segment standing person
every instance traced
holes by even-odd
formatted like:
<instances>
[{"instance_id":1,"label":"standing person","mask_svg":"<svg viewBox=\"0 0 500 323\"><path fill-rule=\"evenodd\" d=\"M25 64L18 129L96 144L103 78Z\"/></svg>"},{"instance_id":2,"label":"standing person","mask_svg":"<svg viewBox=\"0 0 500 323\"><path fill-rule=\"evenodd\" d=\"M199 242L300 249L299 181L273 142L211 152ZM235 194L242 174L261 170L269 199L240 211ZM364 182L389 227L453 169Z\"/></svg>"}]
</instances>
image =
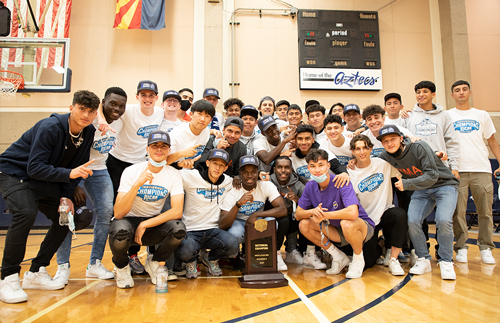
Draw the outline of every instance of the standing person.
<instances>
[{"instance_id":1,"label":"standing person","mask_svg":"<svg viewBox=\"0 0 500 323\"><path fill-rule=\"evenodd\" d=\"M274 114L275 112L275 101L272 97L268 96L266 96L261 99L258 107L257 108L260 113L261 116L269 115L275 118Z\"/></svg>"},{"instance_id":2,"label":"standing person","mask_svg":"<svg viewBox=\"0 0 500 323\"><path fill-rule=\"evenodd\" d=\"M96 130L90 152L90 158L96 161L87 167L93 171L92 175L82 181L86 196L89 197L94 207L93 212L96 216L96 220L94 226L94 235L89 263L86 270L86 277L104 279L110 279L114 278L114 274L105 268L101 262L104 254L105 247L108 237L110 222L113 215L113 186L106 165L106 159L117 138L117 134L110 131L103 135L98 129L98 123L96 118L92 124ZM105 119L108 124L113 126L113 128L118 134L122 127L121 117L124 113L126 109L127 95L125 91L118 87L111 87L106 90L102 103L102 110ZM62 281L67 285L70 274L70 254L71 250L72 234L69 232L66 238L59 248L57 254L57 258L58 268L54 280Z\"/></svg>"},{"instance_id":3,"label":"standing person","mask_svg":"<svg viewBox=\"0 0 500 323\"><path fill-rule=\"evenodd\" d=\"M245 223L253 224L259 218L263 218L268 221L273 219L277 219L277 247L282 245L288 229L288 224L287 211L283 199L274 185L268 181L260 181L258 177L259 173L258 169L259 165L258 159L254 156L247 155L240 158L240 174L242 182L242 189L232 189L225 198L222 203L221 210L222 210L219 224L220 229L226 230L236 238L239 244L244 243L245 231ZM278 247L277 251L278 270L287 270L287 267L283 260ZM271 204L270 209L265 210L266 200Z\"/></svg>"},{"instance_id":4,"label":"standing person","mask_svg":"<svg viewBox=\"0 0 500 323\"><path fill-rule=\"evenodd\" d=\"M303 118L302 109L296 104L291 104L287 111L287 114L288 126L285 127L285 129L281 129L281 133L282 139L286 138L290 133L292 131L293 127L297 127L302 124L303 124L302 119Z\"/></svg>"},{"instance_id":5,"label":"standing person","mask_svg":"<svg viewBox=\"0 0 500 323\"><path fill-rule=\"evenodd\" d=\"M402 175L394 185L399 191L413 190L408 210L408 232L418 258L415 264L410 270L411 274L421 275L425 273L431 272L430 256L422 226L423 221L436 206L436 226L439 231L437 239L440 246L438 252L440 259L438 263L441 270L441 276L443 280L456 280L456 275L453 268L453 211L456 205L459 181L444 164L425 141L417 141L412 143L410 139L404 137L396 125L388 125L380 129L378 140L382 142L385 150L380 156L397 169Z\"/></svg>"},{"instance_id":6,"label":"standing person","mask_svg":"<svg viewBox=\"0 0 500 323\"><path fill-rule=\"evenodd\" d=\"M147 148L149 160L131 166L125 169L122 176L118 193L114 207L114 217L111 223L109 238L109 243L113 256L112 260L115 266L117 288L132 288L134 284L131 274L127 252L132 244L151 246L158 245L153 254L148 255L145 264L145 269L151 277L152 284L156 284L156 273L160 261L164 261L171 255L181 242L186 233L185 227L181 220L183 208L184 196L182 178L179 171L165 163L170 150L170 137L166 132L158 130L150 133L148 137ZM162 209L166 199L170 194L171 200L171 208L162 213Z\"/></svg>"},{"instance_id":7,"label":"standing person","mask_svg":"<svg viewBox=\"0 0 500 323\"><path fill-rule=\"evenodd\" d=\"M302 254L297 247L299 230L298 227L298 222L295 218L295 210L299 199L302 195L305 185L299 180L299 176L293 171L291 159L286 156L280 156L274 161L273 172L270 177L270 182L274 184L283 198L287 209L288 219L288 230L286 236L286 255L285 262L290 263L294 263L302 265L304 261ZM316 260L320 263L322 262L318 259ZM280 249L281 245L277 247Z\"/></svg>"},{"instance_id":8,"label":"standing person","mask_svg":"<svg viewBox=\"0 0 500 323\"><path fill-rule=\"evenodd\" d=\"M319 142L321 148L325 150L330 153L334 154L342 166L347 166L349 161L352 159L352 153L350 149L350 141L344 135L342 124L342 119L337 115L328 115L325 119L324 123L325 127L325 132L327 136L327 139Z\"/></svg>"},{"instance_id":9,"label":"standing person","mask_svg":"<svg viewBox=\"0 0 500 323\"><path fill-rule=\"evenodd\" d=\"M293 129L285 139L281 139L278 127L276 121L269 115L265 115L259 119L258 124L259 128L264 136L259 137L254 144L254 152L261 162L260 169L265 172L269 172L271 168L270 163L283 152L289 149L289 143L295 136L295 129Z\"/></svg>"},{"instance_id":10,"label":"standing person","mask_svg":"<svg viewBox=\"0 0 500 323\"><path fill-rule=\"evenodd\" d=\"M192 90L189 88L182 88L182 89L178 91L178 92L181 97L181 107L179 111L178 109L178 113L177 117L182 120L187 121L189 122L191 119L188 113L187 113L192 104L194 99L194 95Z\"/></svg>"},{"instance_id":11,"label":"standing person","mask_svg":"<svg viewBox=\"0 0 500 323\"><path fill-rule=\"evenodd\" d=\"M223 103L223 107L226 112L226 117L230 117L232 116L236 117L240 117L240 113L242 108L244 104L240 99L236 98L229 98Z\"/></svg>"},{"instance_id":12,"label":"standing person","mask_svg":"<svg viewBox=\"0 0 500 323\"><path fill-rule=\"evenodd\" d=\"M314 104L306 108L306 113L308 117L309 124L314 128L315 132L316 141L320 142L327 137L324 131L325 108L320 105Z\"/></svg>"},{"instance_id":13,"label":"standing person","mask_svg":"<svg viewBox=\"0 0 500 323\"><path fill-rule=\"evenodd\" d=\"M359 134L369 128L366 125L362 123L361 111L358 105L354 104L347 104L344 109L343 117L345 125L344 129L346 137L350 139L355 135Z\"/></svg>"},{"instance_id":14,"label":"standing person","mask_svg":"<svg viewBox=\"0 0 500 323\"><path fill-rule=\"evenodd\" d=\"M333 244L340 242L340 246L351 245L354 253L352 262L345 278L361 278L365 264L363 253L363 244L372 237L374 229L374 222L368 216L356 197L354 190L351 183L339 188L334 185L334 177L328 173L329 166L327 152L321 149L313 149L306 158L313 181L307 182L296 211L296 219L300 221L299 226L300 231L312 242L327 251L332 257L332 267L325 272L330 275L339 274L349 263L348 257Z\"/></svg>"},{"instance_id":15,"label":"standing person","mask_svg":"<svg viewBox=\"0 0 500 323\"><path fill-rule=\"evenodd\" d=\"M23 289L32 289L55 290L64 288L65 283L52 280L46 269L55 253L68 233L68 226L59 224L59 206L64 198L69 206L69 212L75 212L72 200L73 193L81 178L86 178L93 173L88 167L94 160L89 161L90 149L93 141L95 129L91 124L97 115L99 99L94 93L84 90L75 92L69 114L53 114L49 117L38 122L0 155L0 191L12 215L12 221L6 235L2 261L0 288L0 300L6 303L17 303L27 301L28 297ZM30 269L25 272L22 287L19 275L26 250L26 245L30 230L35 220L38 210L45 214L52 222L37 255L31 262Z\"/></svg>"},{"instance_id":16,"label":"standing person","mask_svg":"<svg viewBox=\"0 0 500 323\"><path fill-rule=\"evenodd\" d=\"M276 115L275 119L280 129L281 133L289 124L287 120L287 113L289 106L290 108L290 103L286 100L281 100L276 103Z\"/></svg>"},{"instance_id":17,"label":"standing person","mask_svg":"<svg viewBox=\"0 0 500 323\"><path fill-rule=\"evenodd\" d=\"M223 133L224 137L221 139L216 139L214 135L211 135L203 152L200 159L195 164L196 167L199 163L204 165L210 155L210 151L215 148L222 149L228 153L228 164L224 173L230 177L235 177L239 175L239 159L243 156L247 154L247 149L240 139L244 126L244 121L238 117L228 117L225 122Z\"/></svg>"},{"instance_id":18,"label":"standing person","mask_svg":"<svg viewBox=\"0 0 500 323\"><path fill-rule=\"evenodd\" d=\"M400 175L398 171L387 162L379 158L371 158L371 151L373 145L368 137L364 135L357 135L350 141L350 147L353 155L356 160L355 168L348 170L357 197L370 218L374 221L375 227L373 237L368 241L364 245L365 268L369 268L375 265L376 261L382 254L382 249L378 244L378 234L380 230L383 230L385 245L387 249L385 254L384 265L389 267L389 272L393 275L397 276L406 274L398 261L398 257L401 252L407 236L407 216L406 211L401 208L394 206L392 202L393 198L391 179Z\"/></svg>"},{"instance_id":19,"label":"standing person","mask_svg":"<svg viewBox=\"0 0 500 323\"><path fill-rule=\"evenodd\" d=\"M493 225L492 207L493 199L493 185L491 175L491 167L488 157L488 150L482 138L487 140L488 146L496 159L500 162L500 149L497 141L493 135L496 131L488 112L470 107L469 99L472 93L468 81L460 80L452 84L452 97L456 103L456 107L448 111L453 123L453 128L458 138L460 147L459 162L459 177L460 181L457 206L453 216L453 226L456 242L454 246L457 262L467 262L468 245L466 243L468 236L466 217L468 190L470 190L478 212L479 231L477 242L480 252L482 262L486 264L494 264L495 260L491 253L495 246L492 239ZM494 171L495 175L500 171L500 167Z\"/></svg>"},{"instance_id":20,"label":"standing person","mask_svg":"<svg viewBox=\"0 0 500 323\"><path fill-rule=\"evenodd\" d=\"M330 109L328 114L330 115L334 114L339 115L343 120L344 116L344 112L345 106L340 102L333 104Z\"/></svg>"},{"instance_id":21,"label":"standing person","mask_svg":"<svg viewBox=\"0 0 500 323\"><path fill-rule=\"evenodd\" d=\"M221 213L221 204L225 197L232 187L232 178L224 174L229 164L229 154L224 150L215 148L210 150L208 158L194 170L183 169L181 172L185 194L185 204L182 220L186 227L187 232L186 237L177 248L176 253L179 258L186 263L186 278L197 278L199 274L197 270L197 261L199 253L202 261L212 276L221 276L222 272L218 263L219 258L234 257L238 254L239 245L235 237L226 231L219 228L219 221ZM210 252L199 252L203 249L210 249Z\"/></svg>"},{"instance_id":22,"label":"standing person","mask_svg":"<svg viewBox=\"0 0 500 323\"><path fill-rule=\"evenodd\" d=\"M259 112L256 108L250 105L242 107L240 114L240 118L244 121L244 127L241 135L240 140L246 147L248 155L254 155L254 144L257 138L263 136L255 129L257 125Z\"/></svg>"},{"instance_id":23,"label":"standing person","mask_svg":"<svg viewBox=\"0 0 500 323\"><path fill-rule=\"evenodd\" d=\"M215 114L215 109L212 103L206 100L198 100L192 105L190 114L191 120L189 123L185 123L177 127L171 131L170 135L172 143L171 146L171 152L168 156L168 164L171 164L175 167L182 167L185 165L178 165L186 159L189 163L188 168L191 168L196 158L200 156L204 150L207 143L210 137L210 130L207 128Z\"/></svg>"},{"instance_id":24,"label":"standing person","mask_svg":"<svg viewBox=\"0 0 500 323\"><path fill-rule=\"evenodd\" d=\"M164 117L158 129L164 131L168 133L176 127L184 123L178 117L178 112L181 107L181 97L178 92L173 90L169 90L164 92L162 99L162 103L161 105L164 111Z\"/></svg>"},{"instance_id":25,"label":"standing person","mask_svg":"<svg viewBox=\"0 0 500 323\"><path fill-rule=\"evenodd\" d=\"M123 123L123 127L118 136L115 144L111 150L106 161L106 165L114 188L114 197L116 198L121 176L125 168L132 165L146 160L146 151L148 135L153 131L158 129L163 120L164 114L164 109L154 105L158 99L158 87L156 83L148 80L138 82L136 98L140 104L129 105L121 119ZM129 251L131 268L135 274L144 274L145 270L137 255L140 248L135 246ZM101 123L105 123L105 119Z\"/></svg>"},{"instance_id":26,"label":"standing person","mask_svg":"<svg viewBox=\"0 0 500 323\"><path fill-rule=\"evenodd\" d=\"M213 88L206 88L203 93L203 100L205 100L211 103L214 107L215 110L217 106L220 99L219 92L217 89ZM219 112L215 112L215 113L208 127L211 130L221 131L223 130L224 118Z\"/></svg>"},{"instance_id":27,"label":"standing person","mask_svg":"<svg viewBox=\"0 0 500 323\"><path fill-rule=\"evenodd\" d=\"M400 126L404 127L404 119L400 115L401 111L403 111L404 107L402 103L401 94L392 92L385 95L384 100L385 103L384 108L387 114L387 118L385 120L385 124L393 124L399 127Z\"/></svg>"}]
</instances>

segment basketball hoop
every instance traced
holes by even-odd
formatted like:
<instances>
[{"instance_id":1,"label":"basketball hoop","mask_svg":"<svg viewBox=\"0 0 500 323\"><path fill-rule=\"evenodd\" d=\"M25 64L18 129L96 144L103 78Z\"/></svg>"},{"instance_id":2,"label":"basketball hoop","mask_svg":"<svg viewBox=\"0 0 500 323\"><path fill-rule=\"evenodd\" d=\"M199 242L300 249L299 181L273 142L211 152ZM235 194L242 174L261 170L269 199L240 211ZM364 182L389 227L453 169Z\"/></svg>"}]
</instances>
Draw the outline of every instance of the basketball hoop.
<instances>
[{"instance_id":1,"label":"basketball hoop","mask_svg":"<svg viewBox=\"0 0 500 323\"><path fill-rule=\"evenodd\" d=\"M16 98L15 94L19 88L24 89L24 77L20 74L15 72L9 71L0 70L0 99L12 100Z\"/></svg>"}]
</instances>

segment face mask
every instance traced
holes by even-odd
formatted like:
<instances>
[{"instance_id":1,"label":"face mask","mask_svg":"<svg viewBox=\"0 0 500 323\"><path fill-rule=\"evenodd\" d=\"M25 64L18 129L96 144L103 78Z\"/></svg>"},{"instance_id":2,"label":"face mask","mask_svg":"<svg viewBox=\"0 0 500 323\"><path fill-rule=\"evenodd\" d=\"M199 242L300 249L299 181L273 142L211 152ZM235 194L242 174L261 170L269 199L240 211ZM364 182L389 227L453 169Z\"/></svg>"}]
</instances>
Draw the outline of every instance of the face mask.
<instances>
[{"instance_id":1,"label":"face mask","mask_svg":"<svg viewBox=\"0 0 500 323\"><path fill-rule=\"evenodd\" d=\"M323 182L327 179L327 173L326 173L322 175L317 177L318 176L315 176L311 174L311 178L316 182L319 184Z\"/></svg>"},{"instance_id":2,"label":"face mask","mask_svg":"<svg viewBox=\"0 0 500 323\"><path fill-rule=\"evenodd\" d=\"M181 100L181 107L180 109L184 111L187 111L191 106L191 102L188 100Z\"/></svg>"},{"instance_id":3,"label":"face mask","mask_svg":"<svg viewBox=\"0 0 500 323\"><path fill-rule=\"evenodd\" d=\"M166 165L166 160L161 161L163 162L158 162L154 161L151 157L149 160L149 162L150 162L152 166L157 167L162 167Z\"/></svg>"}]
</instances>

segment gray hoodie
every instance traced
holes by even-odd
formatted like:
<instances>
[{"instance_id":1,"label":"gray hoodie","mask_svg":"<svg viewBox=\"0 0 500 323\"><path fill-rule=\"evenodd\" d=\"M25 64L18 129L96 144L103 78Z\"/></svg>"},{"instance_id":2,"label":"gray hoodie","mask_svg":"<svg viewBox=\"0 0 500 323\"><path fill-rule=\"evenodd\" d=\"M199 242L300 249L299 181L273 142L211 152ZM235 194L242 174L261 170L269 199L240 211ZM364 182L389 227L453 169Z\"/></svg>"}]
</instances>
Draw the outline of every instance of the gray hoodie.
<instances>
[{"instance_id":1,"label":"gray hoodie","mask_svg":"<svg viewBox=\"0 0 500 323\"><path fill-rule=\"evenodd\" d=\"M294 193L300 198L304 189L305 185L299 180L299 176L294 172L292 172L289 182L285 185L280 185L274 173L270 176L270 180L277 188L280 193L288 194L289 189ZM287 198L284 198L285 204L287 208L288 214L293 214L293 206L292 201Z\"/></svg>"},{"instance_id":2,"label":"gray hoodie","mask_svg":"<svg viewBox=\"0 0 500 323\"><path fill-rule=\"evenodd\" d=\"M405 137L404 142L405 146L403 150L399 155L395 154L390 154L386 151L383 151L380 157L388 162L398 170L402 174L402 178L404 190L421 190L439 187L446 185L459 186L459 181L452 173L448 167L444 165L440 159L425 141L419 141L412 143L410 138Z\"/></svg>"},{"instance_id":3,"label":"gray hoodie","mask_svg":"<svg viewBox=\"0 0 500 323\"><path fill-rule=\"evenodd\" d=\"M246 147L248 156L249 155L254 155L254 143L257 138L261 136L254 128L254 130L251 136L249 137L245 137L242 135L241 134L240 140Z\"/></svg>"},{"instance_id":4,"label":"gray hoodie","mask_svg":"<svg viewBox=\"0 0 500 323\"><path fill-rule=\"evenodd\" d=\"M452 170L459 170L459 144L458 139L452 125L452 119L444 108L438 104L433 104L434 109L429 111L421 109L417 102L409 118L403 120L403 126L405 127L416 136L427 142L434 151L445 151L448 155L448 162L445 162L445 166L449 164Z\"/></svg>"}]
</instances>

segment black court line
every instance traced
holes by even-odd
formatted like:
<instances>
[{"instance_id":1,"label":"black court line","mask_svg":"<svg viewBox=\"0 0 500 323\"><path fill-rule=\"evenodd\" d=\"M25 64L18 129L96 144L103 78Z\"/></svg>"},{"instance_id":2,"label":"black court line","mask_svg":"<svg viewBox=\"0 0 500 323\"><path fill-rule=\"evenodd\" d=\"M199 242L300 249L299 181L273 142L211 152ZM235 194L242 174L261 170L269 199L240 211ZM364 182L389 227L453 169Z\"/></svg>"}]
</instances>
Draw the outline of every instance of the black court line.
<instances>
[{"instance_id":1,"label":"black court line","mask_svg":"<svg viewBox=\"0 0 500 323\"><path fill-rule=\"evenodd\" d=\"M302 301L298 298L272 307L256 312L243 316L237 318L222 322L223 323L230 323L242 321L251 318L265 314L276 310ZM334 288L350 280L351 279L343 279L343 280L314 292L307 295L305 295L309 298L317 295L326 291Z\"/></svg>"},{"instance_id":2,"label":"black court line","mask_svg":"<svg viewBox=\"0 0 500 323\"><path fill-rule=\"evenodd\" d=\"M406 285L412 278L413 274L407 274L405 278L400 283L390 290L383 295L364 306L354 311L347 315L332 322L333 323L338 323L347 321L379 304L393 295Z\"/></svg>"}]
</instances>

